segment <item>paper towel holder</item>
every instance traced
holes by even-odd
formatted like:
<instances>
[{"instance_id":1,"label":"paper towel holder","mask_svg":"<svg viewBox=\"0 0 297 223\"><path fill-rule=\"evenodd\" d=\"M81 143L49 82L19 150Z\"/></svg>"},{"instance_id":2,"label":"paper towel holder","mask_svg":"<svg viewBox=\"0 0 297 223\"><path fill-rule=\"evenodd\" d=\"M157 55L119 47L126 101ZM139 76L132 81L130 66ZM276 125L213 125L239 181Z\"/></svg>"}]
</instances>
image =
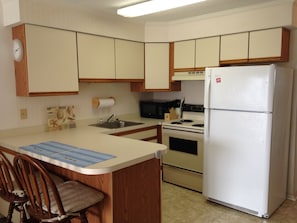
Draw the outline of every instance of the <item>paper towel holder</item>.
<instances>
[{"instance_id":1,"label":"paper towel holder","mask_svg":"<svg viewBox=\"0 0 297 223\"><path fill-rule=\"evenodd\" d=\"M102 106L106 105L108 107L113 106L115 103L115 98L113 97L107 97L101 98L97 97L93 97L92 100L92 107L95 108L100 108L100 104Z\"/></svg>"}]
</instances>

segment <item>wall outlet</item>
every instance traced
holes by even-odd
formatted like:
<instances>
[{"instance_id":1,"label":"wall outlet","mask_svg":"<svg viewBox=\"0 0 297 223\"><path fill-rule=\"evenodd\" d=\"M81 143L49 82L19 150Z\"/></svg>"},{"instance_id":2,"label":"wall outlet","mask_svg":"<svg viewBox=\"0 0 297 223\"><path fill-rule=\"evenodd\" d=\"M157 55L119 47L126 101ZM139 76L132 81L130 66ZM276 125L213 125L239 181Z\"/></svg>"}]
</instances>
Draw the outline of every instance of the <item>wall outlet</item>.
<instances>
[{"instance_id":1,"label":"wall outlet","mask_svg":"<svg viewBox=\"0 0 297 223\"><path fill-rule=\"evenodd\" d=\"M28 116L27 109L25 108L21 109L20 110L20 119L23 120L28 118Z\"/></svg>"}]
</instances>

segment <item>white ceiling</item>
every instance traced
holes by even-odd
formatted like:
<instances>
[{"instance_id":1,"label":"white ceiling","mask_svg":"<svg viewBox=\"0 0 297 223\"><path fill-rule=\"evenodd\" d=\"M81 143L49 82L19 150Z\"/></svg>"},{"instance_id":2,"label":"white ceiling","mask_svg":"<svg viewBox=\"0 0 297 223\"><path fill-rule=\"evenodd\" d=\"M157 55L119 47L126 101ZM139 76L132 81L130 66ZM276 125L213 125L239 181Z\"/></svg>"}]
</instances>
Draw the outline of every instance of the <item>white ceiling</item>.
<instances>
[{"instance_id":1,"label":"white ceiling","mask_svg":"<svg viewBox=\"0 0 297 223\"><path fill-rule=\"evenodd\" d=\"M244 7L253 6L260 6L261 4L274 2L293 1L291 0L206 0L206 1L177 9L170 10L165 12L148 15L135 18L126 18L124 19L132 22L138 22L142 23L151 22L167 22L176 20L185 19L191 17L200 16L206 14L233 9ZM102 16L107 17L119 19L123 19L124 18L116 14L117 9L139 2L143 2L145 0L37 0L39 1L43 1L49 4L54 4L58 6L68 7L75 8L82 10L86 10L91 13L95 13ZM166 0L169 1L183 1L181 0Z\"/></svg>"}]
</instances>

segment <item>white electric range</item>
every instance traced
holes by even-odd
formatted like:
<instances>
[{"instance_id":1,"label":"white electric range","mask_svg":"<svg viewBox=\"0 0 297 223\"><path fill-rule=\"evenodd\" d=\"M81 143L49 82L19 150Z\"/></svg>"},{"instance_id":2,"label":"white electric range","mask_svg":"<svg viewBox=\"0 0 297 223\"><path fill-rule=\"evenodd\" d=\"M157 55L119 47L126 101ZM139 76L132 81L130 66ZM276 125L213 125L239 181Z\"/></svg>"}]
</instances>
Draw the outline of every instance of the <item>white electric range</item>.
<instances>
[{"instance_id":1,"label":"white electric range","mask_svg":"<svg viewBox=\"0 0 297 223\"><path fill-rule=\"evenodd\" d=\"M204 110L203 105L199 105L185 104L183 107L182 117L176 120L164 121L162 124L162 143L168 146L168 152L163 157L163 180L177 185L201 192L202 192L203 157L204 139L203 141L204 125Z\"/></svg>"}]
</instances>

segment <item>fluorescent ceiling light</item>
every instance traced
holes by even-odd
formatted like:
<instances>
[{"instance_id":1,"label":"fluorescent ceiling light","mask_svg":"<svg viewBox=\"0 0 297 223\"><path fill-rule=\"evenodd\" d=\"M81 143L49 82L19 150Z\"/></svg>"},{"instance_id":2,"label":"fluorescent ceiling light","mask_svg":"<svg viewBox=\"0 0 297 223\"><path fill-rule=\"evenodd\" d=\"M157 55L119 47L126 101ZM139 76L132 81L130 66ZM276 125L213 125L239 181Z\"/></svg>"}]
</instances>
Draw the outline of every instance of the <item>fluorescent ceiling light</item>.
<instances>
[{"instance_id":1,"label":"fluorescent ceiling light","mask_svg":"<svg viewBox=\"0 0 297 223\"><path fill-rule=\"evenodd\" d=\"M117 10L117 14L126 17L135 17L154 13L171 9L180 7L197 3L201 2L206 0L150 0L152 1L148 1L133 5L123 8Z\"/></svg>"}]
</instances>

